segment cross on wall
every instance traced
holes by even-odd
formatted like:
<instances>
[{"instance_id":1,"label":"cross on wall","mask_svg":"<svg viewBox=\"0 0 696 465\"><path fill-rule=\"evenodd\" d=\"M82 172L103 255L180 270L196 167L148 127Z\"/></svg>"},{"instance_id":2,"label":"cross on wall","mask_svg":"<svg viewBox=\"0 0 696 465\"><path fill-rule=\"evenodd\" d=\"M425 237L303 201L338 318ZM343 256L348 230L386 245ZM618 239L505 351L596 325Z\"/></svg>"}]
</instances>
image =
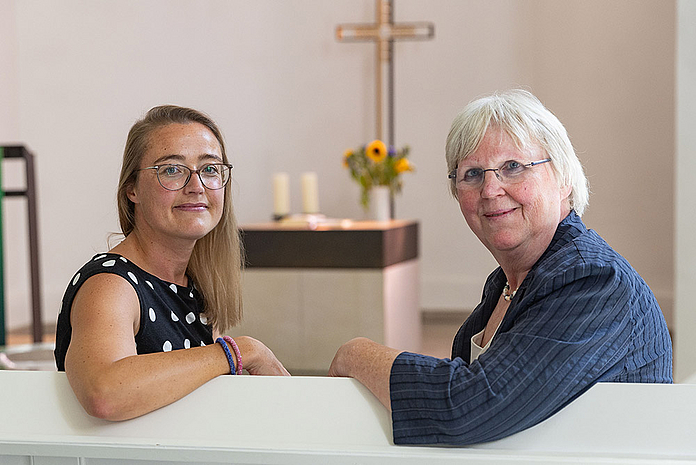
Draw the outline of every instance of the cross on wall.
<instances>
[{"instance_id":1,"label":"cross on wall","mask_svg":"<svg viewBox=\"0 0 696 465\"><path fill-rule=\"evenodd\" d=\"M395 145L394 136L394 57L393 44L395 40L427 40L434 37L434 26L431 22L394 23L394 15L393 0L376 0L376 6L377 22L372 24L352 24L338 25L336 29L336 36L339 41L348 42L355 42L374 41L377 48L375 81L376 80L375 108L376 118L376 138L384 141L384 127L388 130L386 142L390 145ZM386 106L387 112L382 111Z\"/></svg>"}]
</instances>

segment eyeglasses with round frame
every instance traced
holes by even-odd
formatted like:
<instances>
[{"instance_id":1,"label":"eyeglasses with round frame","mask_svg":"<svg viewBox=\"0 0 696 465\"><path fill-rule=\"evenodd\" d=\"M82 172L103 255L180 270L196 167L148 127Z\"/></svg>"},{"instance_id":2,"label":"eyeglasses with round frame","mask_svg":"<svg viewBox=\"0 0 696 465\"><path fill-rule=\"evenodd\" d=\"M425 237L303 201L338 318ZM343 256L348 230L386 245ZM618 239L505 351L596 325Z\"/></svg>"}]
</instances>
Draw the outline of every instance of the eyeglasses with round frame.
<instances>
[{"instance_id":1,"label":"eyeglasses with round frame","mask_svg":"<svg viewBox=\"0 0 696 465\"><path fill-rule=\"evenodd\" d=\"M139 169L136 171L151 170L155 170L159 184L165 189L171 191L175 191L183 189L188 183L193 172L198 176L203 186L210 190L218 190L225 187L231 177L231 170L234 165L219 163L206 164L195 170L181 164L163 164Z\"/></svg>"},{"instance_id":2,"label":"eyeglasses with round frame","mask_svg":"<svg viewBox=\"0 0 696 465\"><path fill-rule=\"evenodd\" d=\"M469 168L458 179L458 169L455 169L448 173L448 178L455 180L455 184L458 189L471 189L480 187L483 183L485 177L485 173L489 171L493 172L498 180L502 183L507 184L514 184L524 180L530 168L539 165L552 161L549 157L546 159L525 163L515 160L508 160L504 162L497 168L490 168L486 169L480 168Z\"/></svg>"}]
</instances>

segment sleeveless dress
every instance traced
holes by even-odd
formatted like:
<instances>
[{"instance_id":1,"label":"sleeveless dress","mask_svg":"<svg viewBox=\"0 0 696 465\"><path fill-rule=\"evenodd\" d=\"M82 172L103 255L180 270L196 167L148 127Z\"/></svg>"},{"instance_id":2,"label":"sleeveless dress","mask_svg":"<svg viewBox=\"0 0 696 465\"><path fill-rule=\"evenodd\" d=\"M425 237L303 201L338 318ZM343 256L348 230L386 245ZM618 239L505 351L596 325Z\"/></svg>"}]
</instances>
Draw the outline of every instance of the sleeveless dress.
<instances>
[{"instance_id":1,"label":"sleeveless dress","mask_svg":"<svg viewBox=\"0 0 696 465\"><path fill-rule=\"evenodd\" d=\"M109 273L119 275L133 286L137 294L140 305L140 327L135 339L138 354L162 352L212 344L212 329L207 323L206 315L202 313L203 299L190 278L188 288L164 281L140 268L119 254L108 253L95 256L76 273L68 285L64 295L57 323L56 336L56 344L54 354L58 371L65 371L65 357L70 343L72 331L70 320L70 312L75 296L83 283L89 278L100 273Z\"/></svg>"}]
</instances>

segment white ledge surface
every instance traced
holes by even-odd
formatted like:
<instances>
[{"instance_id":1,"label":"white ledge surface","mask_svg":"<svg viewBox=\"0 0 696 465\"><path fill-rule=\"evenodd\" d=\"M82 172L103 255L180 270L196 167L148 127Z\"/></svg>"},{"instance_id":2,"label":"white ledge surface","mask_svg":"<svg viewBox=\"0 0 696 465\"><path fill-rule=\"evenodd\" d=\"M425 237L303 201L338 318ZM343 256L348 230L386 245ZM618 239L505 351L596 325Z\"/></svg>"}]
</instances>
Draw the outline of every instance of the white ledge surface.
<instances>
[{"instance_id":1,"label":"white ledge surface","mask_svg":"<svg viewBox=\"0 0 696 465\"><path fill-rule=\"evenodd\" d=\"M136 419L122 422L108 422L88 416L77 401L63 373L45 372L0 371L0 464L59 463L115 464L144 459L150 463L227 463L268 464L421 463L435 464L468 461L480 463L635 463L696 462L696 385L599 384L553 417L530 429L499 441L470 447L405 447L392 444L390 416L372 394L354 380L316 377L272 377L228 376L215 379L176 403Z\"/></svg>"}]
</instances>

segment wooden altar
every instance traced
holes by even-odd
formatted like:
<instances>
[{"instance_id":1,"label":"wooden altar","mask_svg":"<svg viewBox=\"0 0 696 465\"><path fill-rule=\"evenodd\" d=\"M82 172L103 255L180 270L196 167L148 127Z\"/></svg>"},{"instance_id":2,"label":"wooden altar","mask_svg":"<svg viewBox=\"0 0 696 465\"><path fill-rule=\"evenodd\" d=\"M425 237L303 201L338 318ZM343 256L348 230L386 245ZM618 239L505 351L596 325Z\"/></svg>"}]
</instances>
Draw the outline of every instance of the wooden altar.
<instances>
[{"instance_id":1,"label":"wooden altar","mask_svg":"<svg viewBox=\"0 0 696 465\"><path fill-rule=\"evenodd\" d=\"M250 335L264 342L292 373L325 374L337 349L352 337L363 336L396 348L413 351L420 351L421 323L419 292L418 243L418 222L394 220L385 222L353 222L340 224L307 226L272 223L243 226L242 233L247 262L243 277L244 313L242 324L230 331L231 335Z\"/></svg>"}]
</instances>

